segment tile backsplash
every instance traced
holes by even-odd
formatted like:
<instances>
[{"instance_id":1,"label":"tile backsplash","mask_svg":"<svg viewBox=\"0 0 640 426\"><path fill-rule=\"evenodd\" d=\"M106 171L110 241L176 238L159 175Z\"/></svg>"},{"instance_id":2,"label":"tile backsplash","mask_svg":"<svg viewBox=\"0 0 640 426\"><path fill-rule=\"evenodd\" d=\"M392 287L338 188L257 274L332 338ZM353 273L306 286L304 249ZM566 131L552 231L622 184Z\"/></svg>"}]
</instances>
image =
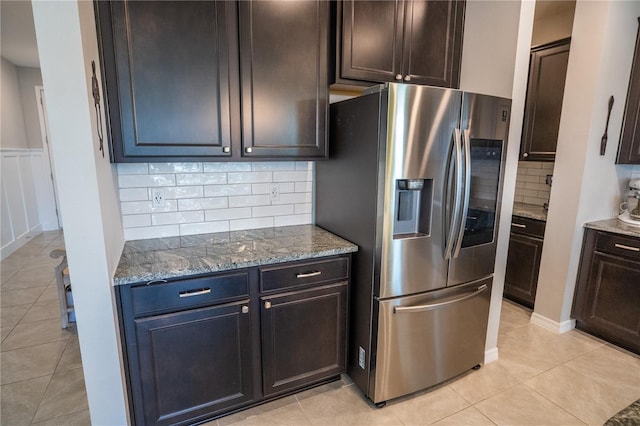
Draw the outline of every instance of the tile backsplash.
<instances>
[{"instance_id":1,"label":"tile backsplash","mask_svg":"<svg viewBox=\"0 0 640 426\"><path fill-rule=\"evenodd\" d=\"M222 163L141 163L117 165L120 201L125 240L131 240L291 225L312 224L313 182L313 162L248 162Z\"/></svg>"},{"instance_id":2,"label":"tile backsplash","mask_svg":"<svg viewBox=\"0 0 640 426\"><path fill-rule=\"evenodd\" d=\"M545 183L546 175L553 175L554 162L519 161L516 180L516 185L514 201L543 206L542 205L549 202L551 187Z\"/></svg>"}]
</instances>

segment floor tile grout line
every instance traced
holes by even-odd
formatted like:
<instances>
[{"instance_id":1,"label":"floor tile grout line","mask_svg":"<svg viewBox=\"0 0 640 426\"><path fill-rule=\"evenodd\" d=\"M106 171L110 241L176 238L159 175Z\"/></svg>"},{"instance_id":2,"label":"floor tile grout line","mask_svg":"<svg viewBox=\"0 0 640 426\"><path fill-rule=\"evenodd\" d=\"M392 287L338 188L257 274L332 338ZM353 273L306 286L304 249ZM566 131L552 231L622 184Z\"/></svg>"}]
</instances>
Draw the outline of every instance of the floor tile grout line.
<instances>
[{"instance_id":1,"label":"floor tile grout line","mask_svg":"<svg viewBox=\"0 0 640 426\"><path fill-rule=\"evenodd\" d=\"M590 424L589 423L580 418L576 415L569 411L567 408L563 407L544 395L539 392L527 384L523 383L527 388L539 396L543 398L570 415L582 423L586 425Z\"/></svg>"},{"instance_id":2,"label":"floor tile grout line","mask_svg":"<svg viewBox=\"0 0 640 426\"><path fill-rule=\"evenodd\" d=\"M82 409L57 416L51 418L45 419L40 420L36 423L33 422L33 418L29 425L35 425L40 424L46 422L50 422L54 420L62 418L73 414L82 412L89 409L85 408L83 409ZM34 416L35 418L35 413Z\"/></svg>"}]
</instances>

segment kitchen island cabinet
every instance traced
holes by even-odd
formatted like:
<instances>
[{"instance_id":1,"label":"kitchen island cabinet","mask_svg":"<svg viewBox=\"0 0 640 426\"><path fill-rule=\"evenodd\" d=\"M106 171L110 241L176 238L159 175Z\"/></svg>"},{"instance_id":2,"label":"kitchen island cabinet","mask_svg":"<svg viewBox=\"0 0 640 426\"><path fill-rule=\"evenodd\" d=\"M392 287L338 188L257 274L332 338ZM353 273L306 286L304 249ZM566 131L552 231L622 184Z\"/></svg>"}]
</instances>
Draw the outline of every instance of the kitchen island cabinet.
<instances>
[{"instance_id":1,"label":"kitchen island cabinet","mask_svg":"<svg viewBox=\"0 0 640 426\"><path fill-rule=\"evenodd\" d=\"M191 424L210 419L337 378L345 371L347 308L351 255L358 247L314 226L298 226L127 242L115 278L115 290L122 335L130 406L135 424ZM148 271L154 274L149 282L139 281Z\"/></svg>"},{"instance_id":2,"label":"kitchen island cabinet","mask_svg":"<svg viewBox=\"0 0 640 426\"><path fill-rule=\"evenodd\" d=\"M239 161L288 158L305 159L321 158L327 155L326 135L328 102L328 75L329 3L322 1L301 1L287 2L266 0L261 2L205 1L95 1L95 8L103 77L103 94L112 162Z\"/></svg>"},{"instance_id":3,"label":"kitchen island cabinet","mask_svg":"<svg viewBox=\"0 0 640 426\"><path fill-rule=\"evenodd\" d=\"M633 237L633 227L620 224L615 220L588 223L585 233L572 311L572 315L576 320L576 328L597 336L605 340L640 354L640 268L640 231ZM627 230L625 234L618 233L617 229Z\"/></svg>"},{"instance_id":4,"label":"kitchen island cabinet","mask_svg":"<svg viewBox=\"0 0 640 426\"><path fill-rule=\"evenodd\" d=\"M336 42L335 67L333 83L352 85L370 85L374 82L402 82L455 88L459 86L465 1L373 1L369 2L346 0L336 4L334 29Z\"/></svg>"}]
</instances>

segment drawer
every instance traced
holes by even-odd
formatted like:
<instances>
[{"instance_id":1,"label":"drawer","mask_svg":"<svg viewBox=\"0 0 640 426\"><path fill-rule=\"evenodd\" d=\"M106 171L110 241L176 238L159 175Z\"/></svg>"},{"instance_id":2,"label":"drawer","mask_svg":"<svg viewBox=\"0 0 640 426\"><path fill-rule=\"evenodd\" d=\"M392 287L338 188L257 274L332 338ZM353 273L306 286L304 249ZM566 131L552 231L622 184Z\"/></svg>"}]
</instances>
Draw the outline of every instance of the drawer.
<instances>
[{"instance_id":1,"label":"drawer","mask_svg":"<svg viewBox=\"0 0 640 426\"><path fill-rule=\"evenodd\" d=\"M635 260L640 261L640 239L631 237L626 237L610 233L598 232L596 239L596 250L607 253L621 256Z\"/></svg>"},{"instance_id":2,"label":"drawer","mask_svg":"<svg viewBox=\"0 0 640 426\"><path fill-rule=\"evenodd\" d=\"M518 216L512 216L511 232L518 234L534 236L535 237L543 238L546 224L546 222L538 220L526 218Z\"/></svg>"},{"instance_id":3,"label":"drawer","mask_svg":"<svg viewBox=\"0 0 640 426\"><path fill-rule=\"evenodd\" d=\"M249 296L249 277L247 271L239 273L227 274L161 283L132 287L131 291L133 312L136 317L159 312L182 310L188 308L218 303Z\"/></svg>"},{"instance_id":4,"label":"drawer","mask_svg":"<svg viewBox=\"0 0 640 426\"><path fill-rule=\"evenodd\" d=\"M305 285L329 282L348 279L349 271L349 258L344 257L297 263L282 266L276 266L260 268L260 287L262 292L266 292L274 290Z\"/></svg>"}]
</instances>

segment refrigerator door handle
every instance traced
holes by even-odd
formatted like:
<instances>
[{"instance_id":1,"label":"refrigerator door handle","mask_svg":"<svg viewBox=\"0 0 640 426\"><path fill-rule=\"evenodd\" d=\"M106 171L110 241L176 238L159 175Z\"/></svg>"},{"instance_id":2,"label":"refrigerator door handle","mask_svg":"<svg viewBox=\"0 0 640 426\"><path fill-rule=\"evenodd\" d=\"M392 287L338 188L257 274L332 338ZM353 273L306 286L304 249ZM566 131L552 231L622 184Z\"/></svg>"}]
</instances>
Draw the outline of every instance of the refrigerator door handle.
<instances>
[{"instance_id":1,"label":"refrigerator door handle","mask_svg":"<svg viewBox=\"0 0 640 426\"><path fill-rule=\"evenodd\" d=\"M470 197L471 176L470 139L470 133L468 129L465 129L462 134L462 149L464 156L464 170L463 175L464 187L464 192L462 206L462 211L459 218L458 233L454 247L452 257L457 258L460 251L465 230L466 219L468 212Z\"/></svg>"},{"instance_id":2,"label":"refrigerator door handle","mask_svg":"<svg viewBox=\"0 0 640 426\"><path fill-rule=\"evenodd\" d=\"M461 132L459 128L454 128L454 135L455 175L455 191L454 198L453 215L447 235L445 249L445 259L451 259L453 256L455 244L457 241L456 232L461 220L461 212L463 193L463 189L462 185L463 181L463 160L462 156L463 150Z\"/></svg>"},{"instance_id":3,"label":"refrigerator door handle","mask_svg":"<svg viewBox=\"0 0 640 426\"><path fill-rule=\"evenodd\" d=\"M440 308L449 305L457 303L474 297L479 295L488 289L487 285L483 283L477 290L473 292L457 298L443 302L433 303L421 305L411 306L396 306L393 310L394 314L420 312L427 311Z\"/></svg>"}]
</instances>

